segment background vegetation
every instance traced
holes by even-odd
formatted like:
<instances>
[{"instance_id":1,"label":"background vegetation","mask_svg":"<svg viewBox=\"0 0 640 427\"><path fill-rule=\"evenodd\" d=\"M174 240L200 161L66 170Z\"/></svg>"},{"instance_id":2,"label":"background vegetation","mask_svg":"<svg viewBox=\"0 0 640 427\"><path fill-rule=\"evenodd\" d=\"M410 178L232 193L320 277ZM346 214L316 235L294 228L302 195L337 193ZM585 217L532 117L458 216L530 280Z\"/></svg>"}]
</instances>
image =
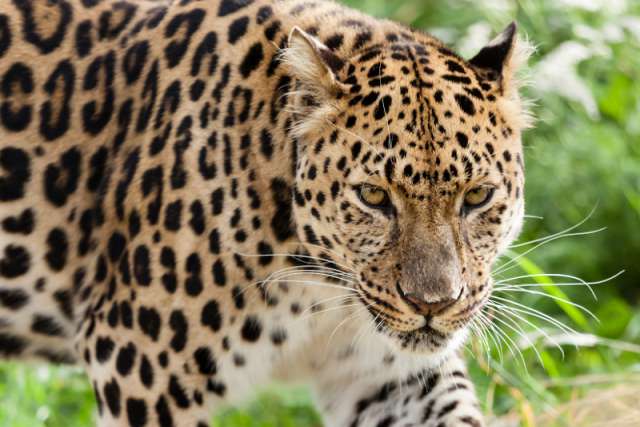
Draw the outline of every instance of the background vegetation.
<instances>
[{"instance_id":1,"label":"background vegetation","mask_svg":"<svg viewBox=\"0 0 640 427\"><path fill-rule=\"evenodd\" d=\"M637 402L640 385L640 145L640 2L629 0L429 0L345 0L349 5L380 17L388 17L430 31L457 48L465 56L470 56L513 18L538 48L531 62L527 96L535 101L536 128L525 134L528 217L521 242L535 242L516 246L496 270L498 278L506 279L496 296L508 298L508 305L493 323L503 331L494 333L495 340L479 338L469 348L470 354L485 355L484 342L489 344L490 357L470 357L471 368L487 413L492 415L494 426L594 426L604 422L609 426L639 426L640 412ZM96 408L87 381L76 370L26 367L0 364L0 426L89 426ZM269 392L242 410L228 410L214 419L214 426L317 426L321 424L304 390L276 390ZM542 272L573 275L592 283L596 300L584 283L570 277L546 276ZM590 310L599 321L580 309L559 299L568 299ZM506 319L525 316L516 326ZM543 314L527 313L532 306ZM565 233L555 234L576 225Z\"/></svg>"}]
</instances>

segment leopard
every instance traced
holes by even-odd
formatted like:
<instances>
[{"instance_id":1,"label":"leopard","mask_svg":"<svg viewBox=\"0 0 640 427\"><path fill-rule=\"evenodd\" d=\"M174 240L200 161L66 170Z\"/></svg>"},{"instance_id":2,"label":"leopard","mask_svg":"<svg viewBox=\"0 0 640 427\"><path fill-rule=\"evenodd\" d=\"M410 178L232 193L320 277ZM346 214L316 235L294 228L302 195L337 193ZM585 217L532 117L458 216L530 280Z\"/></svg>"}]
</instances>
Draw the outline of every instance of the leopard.
<instances>
[{"instance_id":1,"label":"leopard","mask_svg":"<svg viewBox=\"0 0 640 427\"><path fill-rule=\"evenodd\" d=\"M274 382L307 384L325 426L401 426L485 426L482 407L469 375L464 354L471 326L492 293L491 267L520 232L524 214L524 169L521 136L530 123L518 81L528 51L513 22L468 60L435 37L392 21L375 18L329 0L7 0L0 3L0 358L77 365L85 371L97 400L96 421L99 426L207 426L215 409L239 403Z\"/></svg>"}]
</instances>

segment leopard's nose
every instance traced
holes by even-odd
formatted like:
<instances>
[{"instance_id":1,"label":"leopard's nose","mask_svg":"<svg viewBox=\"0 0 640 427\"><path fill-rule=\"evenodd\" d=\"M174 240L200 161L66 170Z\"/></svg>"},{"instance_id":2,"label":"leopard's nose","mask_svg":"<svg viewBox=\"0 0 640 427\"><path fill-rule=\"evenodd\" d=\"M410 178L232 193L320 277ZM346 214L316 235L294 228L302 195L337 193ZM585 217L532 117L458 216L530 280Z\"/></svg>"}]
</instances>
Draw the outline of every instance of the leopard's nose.
<instances>
[{"instance_id":1,"label":"leopard's nose","mask_svg":"<svg viewBox=\"0 0 640 427\"><path fill-rule=\"evenodd\" d=\"M398 285L397 289L399 294L406 303L418 314L431 317L440 315L459 300L462 292L456 298L444 297L441 296L434 298L426 293L419 294L417 293L405 293Z\"/></svg>"}]
</instances>

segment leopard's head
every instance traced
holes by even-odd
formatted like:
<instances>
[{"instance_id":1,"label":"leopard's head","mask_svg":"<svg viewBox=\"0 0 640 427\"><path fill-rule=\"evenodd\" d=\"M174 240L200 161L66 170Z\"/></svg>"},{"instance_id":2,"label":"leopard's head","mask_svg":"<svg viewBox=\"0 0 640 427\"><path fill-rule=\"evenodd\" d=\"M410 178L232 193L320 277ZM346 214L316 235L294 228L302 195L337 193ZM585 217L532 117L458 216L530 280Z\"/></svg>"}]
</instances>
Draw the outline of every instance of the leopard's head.
<instances>
[{"instance_id":1,"label":"leopard's head","mask_svg":"<svg viewBox=\"0 0 640 427\"><path fill-rule=\"evenodd\" d=\"M295 28L283 57L296 82L294 102L295 120L292 133L298 146L294 215L299 238L308 244L308 251L349 269L353 286L380 334L405 351L443 355L463 342L468 324L486 303L492 289L491 268L497 257L517 235L522 225L524 206L523 196L524 174L520 132L528 125L518 93L515 71L523 58L513 23L473 58L465 61L431 37L400 28L376 43L346 58L326 47L319 39Z\"/></svg>"}]
</instances>

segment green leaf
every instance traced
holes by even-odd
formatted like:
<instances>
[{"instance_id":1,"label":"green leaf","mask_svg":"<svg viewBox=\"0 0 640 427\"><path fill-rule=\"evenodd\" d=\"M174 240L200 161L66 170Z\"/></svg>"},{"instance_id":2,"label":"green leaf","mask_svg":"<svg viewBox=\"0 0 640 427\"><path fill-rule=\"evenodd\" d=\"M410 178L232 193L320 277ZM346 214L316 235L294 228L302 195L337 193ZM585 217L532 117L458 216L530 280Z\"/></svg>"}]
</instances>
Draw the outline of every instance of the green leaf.
<instances>
[{"instance_id":1,"label":"green leaf","mask_svg":"<svg viewBox=\"0 0 640 427\"><path fill-rule=\"evenodd\" d=\"M602 302L601 306L597 309L597 314L601 321L598 327L598 335L599 335L611 338L617 338L622 337L633 315L631 308L625 300L618 298L613 298Z\"/></svg>"}]
</instances>

